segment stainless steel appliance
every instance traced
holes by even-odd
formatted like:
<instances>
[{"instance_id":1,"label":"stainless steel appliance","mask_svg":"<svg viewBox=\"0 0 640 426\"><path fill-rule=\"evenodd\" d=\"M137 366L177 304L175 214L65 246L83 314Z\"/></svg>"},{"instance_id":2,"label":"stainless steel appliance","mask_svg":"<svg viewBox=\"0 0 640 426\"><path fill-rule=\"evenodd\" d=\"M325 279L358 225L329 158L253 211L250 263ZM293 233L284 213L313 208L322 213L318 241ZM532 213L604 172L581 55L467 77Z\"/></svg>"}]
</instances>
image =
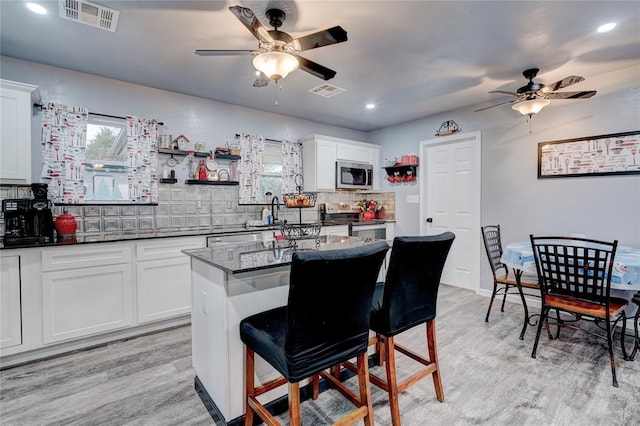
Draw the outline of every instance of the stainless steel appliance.
<instances>
[{"instance_id":1,"label":"stainless steel appliance","mask_svg":"<svg viewBox=\"0 0 640 426\"><path fill-rule=\"evenodd\" d=\"M372 164L364 163L341 161L336 161L336 189L342 189L355 190L359 189L364 190L371 190L373 186L373 168Z\"/></svg>"},{"instance_id":2,"label":"stainless steel appliance","mask_svg":"<svg viewBox=\"0 0 640 426\"><path fill-rule=\"evenodd\" d=\"M366 238L386 239L386 222L354 222L349 225L349 234L350 236Z\"/></svg>"},{"instance_id":3,"label":"stainless steel appliance","mask_svg":"<svg viewBox=\"0 0 640 426\"><path fill-rule=\"evenodd\" d=\"M6 199L2 201L2 210L4 215L5 225L5 232L3 240L6 246L10 246L30 244L40 244L53 242L53 233L54 227L50 201L47 198L47 184L32 184L32 191L34 195L34 199Z\"/></svg>"}]
</instances>

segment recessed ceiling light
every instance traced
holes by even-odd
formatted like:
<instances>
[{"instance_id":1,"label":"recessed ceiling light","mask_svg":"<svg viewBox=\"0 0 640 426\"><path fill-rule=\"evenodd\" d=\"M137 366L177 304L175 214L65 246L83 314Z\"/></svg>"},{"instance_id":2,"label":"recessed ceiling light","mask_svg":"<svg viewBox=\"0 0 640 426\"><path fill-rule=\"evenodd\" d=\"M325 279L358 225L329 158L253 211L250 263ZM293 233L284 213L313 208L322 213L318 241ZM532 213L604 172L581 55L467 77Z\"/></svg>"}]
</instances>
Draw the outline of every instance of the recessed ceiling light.
<instances>
[{"instance_id":1,"label":"recessed ceiling light","mask_svg":"<svg viewBox=\"0 0 640 426\"><path fill-rule=\"evenodd\" d=\"M37 14L42 15L47 14L47 9L41 5L36 3L28 2L30 3L26 3L26 7L31 11Z\"/></svg>"},{"instance_id":2,"label":"recessed ceiling light","mask_svg":"<svg viewBox=\"0 0 640 426\"><path fill-rule=\"evenodd\" d=\"M366 105L366 109L375 109L376 105L372 103L370 103Z\"/></svg>"},{"instance_id":3,"label":"recessed ceiling light","mask_svg":"<svg viewBox=\"0 0 640 426\"><path fill-rule=\"evenodd\" d=\"M606 23L608 24L604 24L599 27L598 27L597 31L601 33L607 32L612 30L616 27L616 23Z\"/></svg>"}]
</instances>

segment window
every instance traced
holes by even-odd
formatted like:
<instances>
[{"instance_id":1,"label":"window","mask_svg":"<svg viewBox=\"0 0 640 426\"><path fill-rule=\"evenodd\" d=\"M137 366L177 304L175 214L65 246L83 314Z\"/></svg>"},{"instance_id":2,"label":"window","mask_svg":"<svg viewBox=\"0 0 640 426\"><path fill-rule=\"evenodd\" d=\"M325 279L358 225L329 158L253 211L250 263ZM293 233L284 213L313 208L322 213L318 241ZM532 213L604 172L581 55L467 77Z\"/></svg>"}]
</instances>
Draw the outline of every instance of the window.
<instances>
[{"instance_id":1,"label":"window","mask_svg":"<svg viewBox=\"0 0 640 426\"><path fill-rule=\"evenodd\" d=\"M125 120L111 119L106 119L90 116L87 126L86 164L84 178L85 200L90 203L95 202L129 202L127 166L132 160L126 149L127 142Z\"/></svg>"},{"instance_id":2,"label":"window","mask_svg":"<svg viewBox=\"0 0 640 426\"><path fill-rule=\"evenodd\" d=\"M260 186L262 190L260 202L267 203L267 200L265 196L266 192L271 192L274 196L278 196L279 200L282 201L283 166L282 153L282 144L279 142L269 141L265 141L265 147L262 162L262 175L260 181Z\"/></svg>"}]
</instances>

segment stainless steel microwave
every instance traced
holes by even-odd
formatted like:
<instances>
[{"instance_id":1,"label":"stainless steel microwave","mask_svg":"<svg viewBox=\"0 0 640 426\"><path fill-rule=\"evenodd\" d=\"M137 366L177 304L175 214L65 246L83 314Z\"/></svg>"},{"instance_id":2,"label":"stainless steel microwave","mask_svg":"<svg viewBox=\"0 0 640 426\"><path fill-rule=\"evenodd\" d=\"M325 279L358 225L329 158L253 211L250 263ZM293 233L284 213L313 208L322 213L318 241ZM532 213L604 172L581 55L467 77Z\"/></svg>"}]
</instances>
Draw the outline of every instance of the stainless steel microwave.
<instances>
[{"instance_id":1,"label":"stainless steel microwave","mask_svg":"<svg viewBox=\"0 0 640 426\"><path fill-rule=\"evenodd\" d=\"M373 165L366 163L362 163L343 161L336 161L336 189L365 190L371 190L373 185Z\"/></svg>"}]
</instances>

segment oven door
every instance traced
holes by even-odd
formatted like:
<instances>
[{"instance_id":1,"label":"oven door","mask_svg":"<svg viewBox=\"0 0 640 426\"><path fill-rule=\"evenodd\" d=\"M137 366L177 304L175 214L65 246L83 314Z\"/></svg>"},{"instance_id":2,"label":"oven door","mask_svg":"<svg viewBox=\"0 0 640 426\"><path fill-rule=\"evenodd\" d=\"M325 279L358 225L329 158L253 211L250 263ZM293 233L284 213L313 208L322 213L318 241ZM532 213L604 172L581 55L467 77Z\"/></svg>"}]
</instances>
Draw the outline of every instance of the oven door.
<instances>
[{"instance_id":1,"label":"oven door","mask_svg":"<svg viewBox=\"0 0 640 426\"><path fill-rule=\"evenodd\" d=\"M370 224L366 225L354 224L353 223L349 225L349 232L350 236L363 238L386 239L386 223Z\"/></svg>"}]
</instances>

